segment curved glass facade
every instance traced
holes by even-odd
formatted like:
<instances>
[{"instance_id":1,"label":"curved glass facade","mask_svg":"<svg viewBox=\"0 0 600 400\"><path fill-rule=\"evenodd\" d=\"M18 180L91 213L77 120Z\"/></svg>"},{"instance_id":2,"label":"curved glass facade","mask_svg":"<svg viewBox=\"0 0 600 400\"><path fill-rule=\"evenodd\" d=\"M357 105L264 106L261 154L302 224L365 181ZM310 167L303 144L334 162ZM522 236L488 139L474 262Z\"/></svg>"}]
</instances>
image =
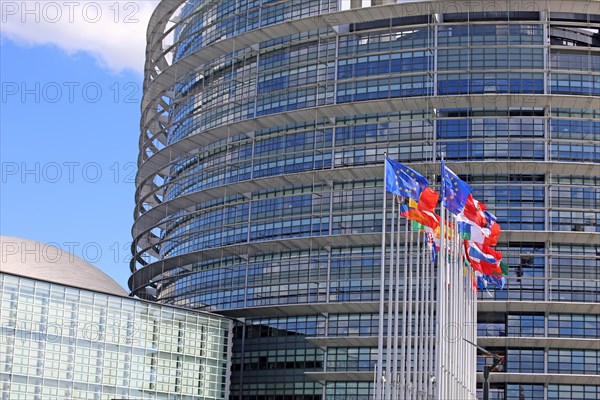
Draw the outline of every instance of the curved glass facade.
<instances>
[{"instance_id":1,"label":"curved glass facade","mask_svg":"<svg viewBox=\"0 0 600 400\"><path fill-rule=\"evenodd\" d=\"M245 318L236 333L231 398L256 399L372 399L379 291L383 159L385 153L430 177L437 173L442 153L450 167L474 188L474 195L495 212L504 232L498 245L511 269L506 290L480 293L480 343L508 357L502 377L492 384L494 398L597 398L599 371L586 366L599 360L598 349L559 337L597 339L600 296L600 9L596 1L572 1L568 10L549 2L498 3L493 11L480 4L428 1L392 4L375 1L300 0L296 1L239 0L208 2L194 0L175 8L161 2L150 23L135 217L131 289L136 296Z\"/></svg>"}]
</instances>

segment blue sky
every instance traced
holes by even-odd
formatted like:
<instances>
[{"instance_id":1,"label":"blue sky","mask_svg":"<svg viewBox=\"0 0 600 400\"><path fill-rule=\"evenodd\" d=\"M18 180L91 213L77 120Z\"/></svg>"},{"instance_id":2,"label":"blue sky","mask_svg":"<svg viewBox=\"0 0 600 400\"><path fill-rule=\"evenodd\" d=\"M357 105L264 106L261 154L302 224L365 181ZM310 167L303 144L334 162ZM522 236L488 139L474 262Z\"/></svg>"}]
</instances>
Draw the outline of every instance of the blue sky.
<instances>
[{"instance_id":1,"label":"blue sky","mask_svg":"<svg viewBox=\"0 0 600 400\"><path fill-rule=\"evenodd\" d=\"M122 29L114 14L102 21L74 16L72 22L65 18L60 20L41 9L37 10L42 16L22 15L21 10L3 9L4 24L0 46L0 79L2 86L0 109L0 158L2 169L0 197L0 233L55 244L96 265L125 287L129 272L130 245L134 203L136 160L137 162L145 26L152 3L146 2L143 8L123 10L141 17ZM70 44L69 37L85 37L82 45Z\"/></svg>"}]
</instances>

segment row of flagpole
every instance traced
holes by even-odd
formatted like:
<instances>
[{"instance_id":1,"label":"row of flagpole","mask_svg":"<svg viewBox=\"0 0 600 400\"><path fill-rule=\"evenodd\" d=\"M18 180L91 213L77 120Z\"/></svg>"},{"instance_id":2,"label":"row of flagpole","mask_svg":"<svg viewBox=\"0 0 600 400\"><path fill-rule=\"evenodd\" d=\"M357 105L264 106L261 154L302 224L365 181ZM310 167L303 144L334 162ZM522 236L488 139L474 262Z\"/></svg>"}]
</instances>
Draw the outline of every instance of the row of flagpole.
<instances>
[{"instance_id":1,"label":"row of flagpole","mask_svg":"<svg viewBox=\"0 0 600 400\"><path fill-rule=\"evenodd\" d=\"M456 222L447 216L448 213L442 210L441 215L442 226L440 251L438 269L438 280L443 283L438 286L438 325L436 347L440 349L441 359L437 366L436 373L436 399L442 399L446 398L471 399L476 398L476 382L475 378L476 364L476 348L470 344L476 342L476 291L472 286L472 271L464 266L463 261L462 247Z\"/></svg>"},{"instance_id":2,"label":"row of flagpole","mask_svg":"<svg viewBox=\"0 0 600 400\"><path fill-rule=\"evenodd\" d=\"M432 370L435 360L433 306L436 297L433 289L435 285L434 267L430 253L420 239L420 232L413 231L407 219L403 220L395 217L396 203L392 207L392 226L389 232L390 250L388 254L387 289L388 296L386 306L387 312L380 314L380 324L387 319L387 334L379 336L379 353L377 370L381 371L378 381L376 399L430 399L433 395L433 377Z\"/></svg>"},{"instance_id":3,"label":"row of flagpole","mask_svg":"<svg viewBox=\"0 0 600 400\"><path fill-rule=\"evenodd\" d=\"M475 275L503 286L503 279L498 278L505 270L500 267L501 255L487 245L496 243L500 230L493 215L485 211L485 206L471 197L471 188L442 163L441 180L442 205L440 215L434 214L440 195L429 187L429 182L416 171L386 157L382 240L379 327L377 362L374 375L375 390L374 398L378 400L419 399L476 398L476 348L471 344L476 342L476 318L477 288ZM387 193L393 193L391 224L387 233ZM386 259L387 263L387 303L386 298Z\"/></svg>"}]
</instances>

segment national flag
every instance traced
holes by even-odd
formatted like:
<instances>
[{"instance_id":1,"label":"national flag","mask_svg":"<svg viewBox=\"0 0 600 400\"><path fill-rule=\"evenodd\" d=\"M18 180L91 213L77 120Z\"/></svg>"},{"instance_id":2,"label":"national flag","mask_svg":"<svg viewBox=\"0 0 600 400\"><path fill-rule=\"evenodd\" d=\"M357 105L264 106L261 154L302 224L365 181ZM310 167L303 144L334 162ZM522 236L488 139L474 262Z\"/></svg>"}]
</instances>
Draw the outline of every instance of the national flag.
<instances>
[{"instance_id":1,"label":"national flag","mask_svg":"<svg viewBox=\"0 0 600 400\"><path fill-rule=\"evenodd\" d=\"M487 275L492 276L502 276L502 273L500 268L498 264L494 264L488 263L485 261L479 261L478 264L478 270Z\"/></svg>"},{"instance_id":2,"label":"national flag","mask_svg":"<svg viewBox=\"0 0 600 400\"><path fill-rule=\"evenodd\" d=\"M506 283L506 279L504 276L500 276L486 275L486 280L497 288L497 289L502 290L504 287Z\"/></svg>"},{"instance_id":3,"label":"national flag","mask_svg":"<svg viewBox=\"0 0 600 400\"><path fill-rule=\"evenodd\" d=\"M478 272L476 274L478 282L480 288L484 289L487 291L490 284L496 287L497 289L502 290L506 283L506 278L502 276L503 277L499 277L485 274Z\"/></svg>"},{"instance_id":4,"label":"national flag","mask_svg":"<svg viewBox=\"0 0 600 400\"><path fill-rule=\"evenodd\" d=\"M458 231L462 240L471 240L471 231L470 226L469 224L465 222L459 221L458 224Z\"/></svg>"},{"instance_id":5,"label":"national flag","mask_svg":"<svg viewBox=\"0 0 600 400\"><path fill-rule=\"evenodd\" d=\"M497 219L495 215L492 214L486 210L484 213L487 222L486 223L486 227L489 227L495 224L496 224Z\"/></svg>"},{"instance_id":6,"label":"national flag","mask_svg":"<svg viewBox=\"0 0 600 400\"><path fill-rule=\"evenodd\" d=\"M422 189L418 180L405 172L407 167L386 157L385 169L386 185L386 190L397 195L409 198L418 202Z\"/></svg>"},{"instance_id":7,"label":"national flag","mask_svg":"<svg viewBox=\"0 0 600 400\"><path fill-rule=\"evenodd\" d=\"M422 211L417 209L411 208L401 208L401 215L409 219L417 222L421 224L434 230L440 225L440 218L437 214L427 211Z\"/></svg>"},{"instance_id":8,"label":"national flag","mask_svg":"<svg viewBox=\"0 0 600 400\"><path fill-rule=\"evenodd\" d=\"M478 261L476 261L470 257L469 252L470 246L470 242L464 239L463 243L465 251L464 254L465 262L468 263L473 270L482 273L482 268Z\"/></svg>"},{"instance_id":9,"label":"national flag","mask_svg":"<svg viewBox=\"0 0 600 400\"><path fill-rule=\"evenodd\" d=\"M509 268L507 264L502 260L500 262L500 266L502 273L503 276L508 276L509 270Z\"/></svg>"},{"instance_id":10,"label":"national flag","mask_svg":"<svg viewBox=\"0 0 600 400\"><path fill-rule=\"evenodd\" d=\"M446 167L442 161L442 185L443 205L451 212L456 215L460 213L465 207L467 200L467 198L471 192L471 188L452 171Z\"/></svg>"},{"instance_id":11,"label":"national flag","mask_svg":"<svg viewBox=\"0 0 600 400\"><path fill-rule=\"evenodd\" d=\"M463 239L470 240L480 244L485 244L489 246L496 246L501 230L499 223L492 222L490 228L481 226L471 219L467 218L463 212L456 216L459 228L459 232Z\"/></svg>"},{"instance_id":12,"label":"national flag","mask_svg":"<svg viewBox=\"0 0 600 400\"><path fill-rule=\"evenodd\" d=\"M459 233L462 239L472 241L478 243L483 244L486 238L486 232L489 237L489 230L482 228L471 221L466 219L460 213L457 217L457 221Z\"/></svg>"},{"instance_id":13,"label":"national flag","mask_svg":"<svg viewBox=\"0 0 600 400\"><path fill-rule=\"evenodd\" d=\"M464 244L466 256L471 264L472 268L487 275L493 275L502 276L502 270L500 266L500 261L502 258L502 254L492 249L488 246L465 240Z\"/></svg>"},{"instance_id":14,"label":"national flag","mask_svg":"<svg viewBox=\"0 0 600 400\"><path fill-rule=\"evenodd\" d=\"M496 223L493 223L490 228L489 230L489 234L485 239L483 243L489 246L494 246L497 244L499 236L500 236L501 230L500 224ZM482 228L485 229L487 228Z\"/></svg>"},{"instance_id":15,"label":"national flag","mask_svg":"<svg viewBox=\"0 0 600 400\"><path fill-rule=\"evenodd\" d=\"M464 208L462 211L463 216L481 227L485 227L487 223L485 212L487 207L482 203L473 198L472 194L469 194L467 197Z\"/></svg>"},{"instance_id":16,"label":"national flag","mask_svg":"<svg viewBox=\"0 0 600 400\"><path fill-rule=\"evenodd\" d=\"M471 261L466 252L466 250L463 254L462 259L463 257L463 261L466 267L468 267L472 268L471 263ZM468 243L465 241L463 241L463 243ZM465 247L465 250L469 248L467 247Z\"/></svg>"},{"instance_id":17,"label":"national flag","mask_svg":"<svg viewBox=\"0 0 600 400\"><path fill-rule=\"evenodd\" d=\"M476 244L476 248L477 246L483 252L488 255L490 255L499 262L502 260L502 253L493 249L488 245L484 244Z\"/></svg>"},{"instance_id":18,"label":"national flag","mask_svg":"<svg viewBox=\"0 0 600 400\"><path fill-rule=\"evenodd\" d=\"M435 212L435 208L440 197L439 193L434 190L428 186L421 192L421 196L419 196L419 201L415 201L409 198L408 201L408 208L413 208L417 209L421 211Z\"/></svg>"},{"instance_id":19,"label":"national flag","mask_svg":"<svg viewBox=\"0 0 600 400\"><path fill-rule=\"evenodd\" d=\"M468 195L463 211L457 217L463 239L470 240L480 244L484 244L490 246L494 246L497 244L501 230L500 226L496 221L496 216L486 210L486 206L482 203L473 198L471 194Z\"/></svg>"},{"instance_id":20,"label":"national flag","mask_svg":"<svg viewBox=\"0 0 600 400\"><path fill-rule=\"evenodd\" d=\"M424 232L426 236L427 242L430 246L435 245L438 250L440 245L439 236L439 228L433 229L422 224L416 221L412 220L411 222L413 231Z\"/></svg>"},{"instance_id":21,"label":"national flag","mask_svg":"<svg viewBox=\"0 0 600 400\"><path fill-rule=\"evenodd\" d=\"M436 263L437 261L437 257L438 245L435 238L433 233L431 231L427 231L425 234L426 236L426 240L431 250L432 263Z\"/></svg>"},{"instance_id":22,"label":"national flag","mask_svg":"<svg viewBox=\"0 0 600 400\"><path fill-rule=\"evenodd\" d=\"M411 197L399 197L399 209L400 215L405 217L433 231L434 231L440 226L440 218L434 211L440 195L434 190L427 186L425 186L421 192L418 201L416 201Z\"/></svg>"},{"instance_id":23,"label":"national flag","mask_svg":"<svg viewBox=\"0 0 600 400\"><path fill-rule=\"evenodd\" d=\"M418 202L414 200L411 198L409 198L408 201L408 207L410 208L414 208L414 209L418 208Z\"/></svg>"},{"instance_id":24,"label":"national flag","mask_svg":"<svg viewBox=\"0 0 600 400\"><path fill-rule=\"evenodd\" d=\"M416 208L422 211L434 212L438 202L439 198L439 193L427 186L427 187L423 188Z\"/></svg>"},{"instance_id":25,"label":"national flag","mask_svg":"<svg viewBox=\"0 0 600 400\"><path fill-rule=\"evenodd\" d=\"M470 257L467 251L465 254L465 259L475 273L479 275L492 276L501 276L501 273L497 272L494 266L485 262L486 261L480 261ZM469 246L467 241L465 241L465 247L467 250Z\"/></svg>"},{"instance_id":26,"label":"national flag","mask_svg":"<svg viewBox=\"0 0 600 400\"><path fill-rule=\"evenodd\" d=\"M487 283L488 283L484 274L480 273L476 273L477 281L477 285L480 290L482 289L487 291Z\"/></svg>"},{"instance_id":27,"label":"national flag","mask_svg":"<svg viewBox=\"0 0 600 400\"><path fill-rule=\"evenodd\" d=\"M413 231L424 232L426 227L418 222L416 221L411 221L412 229Z\"/></svg>"},{"instance_id":28,"label":"national flag","mask_svg":"<svg viewBox=\"0 0 600 400\"><path fill-rule=\"evenodd\" d=\"M477 261L484 261L491 264L498 264L500 260L497 256L496 252L488 246L482 245L473 242L469 242L469 256L473 259Z\"/></svg>"},{"instance_id":29,"label":"national flag","mask_svg":"<svg viewBox=\"0 0 600 400\"><path fill-rule=\"evenodd\" d=\"M478 284L479 289L483 289L487 292L490 297L493 297L492 293L489 292L488 287L488 283L494 283L489 279L492 278L488 275L483 274L478 272L476 272L477 286Z\"/></svg>"},{"instance_id":30,"label":"national flag","mask_svg":"<svg viewBox=\"0 0 600 400\"><path fill-rule=\"evenodd\" d=\"M423 224L415 220L410 218L409 213L409 209L407 206L401 214L405 216L411 220L412 230L419 232L424 232L426 241L431 250L432 263L436 263L437 259L437 252L439 248L439 241L436 237L436 231L439 235L439 221L438 223L438 228L434 229ZM437 220L439 220L439 216L433 214ZM413 208L413 212L417 211L423 213L419 210L414 210Z\"/></svg>"}]
</instances>

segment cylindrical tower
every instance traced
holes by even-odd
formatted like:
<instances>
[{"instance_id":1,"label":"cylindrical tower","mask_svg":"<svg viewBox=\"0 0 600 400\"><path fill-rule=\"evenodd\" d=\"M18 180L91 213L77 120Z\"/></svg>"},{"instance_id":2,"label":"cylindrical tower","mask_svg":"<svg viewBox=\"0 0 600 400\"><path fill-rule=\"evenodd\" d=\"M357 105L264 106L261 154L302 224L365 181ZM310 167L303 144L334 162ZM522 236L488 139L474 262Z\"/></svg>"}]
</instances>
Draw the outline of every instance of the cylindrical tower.
<instances>
[{"instance_id":1,"label":"cylindrical tower","mask_svg":"<svg viewBox=\"0 0 600 400\"><path fill-rule=\"evenodd\" d=\"M378 318L381 222L384 153L431 177L438 174L440 157L474 189L474 195L496 214L503 230L499 245L511 270L506 289L480 293L479 345L507 358L504 367L492 374L492 395L499 399L600 398L600 84L600 1L455 1L298 0L284 1L263 0L163 1L159 4L150 22L147 47L130 283L131 294L171 304L213 311L243 319L236 334L232 372L232 399L372 399Z\"/></svg>"}]
</instances>

